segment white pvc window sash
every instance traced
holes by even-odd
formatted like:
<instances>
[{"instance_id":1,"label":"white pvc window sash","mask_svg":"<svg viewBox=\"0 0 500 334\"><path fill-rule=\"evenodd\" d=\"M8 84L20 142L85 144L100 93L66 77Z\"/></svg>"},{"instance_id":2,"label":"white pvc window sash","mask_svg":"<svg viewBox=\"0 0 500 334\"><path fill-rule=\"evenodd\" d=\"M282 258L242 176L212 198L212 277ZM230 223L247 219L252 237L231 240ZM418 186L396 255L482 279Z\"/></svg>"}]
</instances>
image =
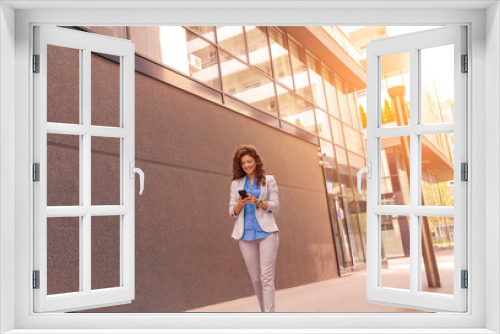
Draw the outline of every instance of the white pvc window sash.
<instances>
[{"instance_id":1,"label":"white pvc window sash","mask_svg":"<svg viewBox=\"0 0 500 334\"><path fill-rule=\"evenodd\" d=\"M134 59L135 53L134 46L130 41L60 28L42 26L35 27L34 42L34 53L40 55L40 73L33 73L34 87L34 161L40 164L40 182L34 182L34 270L40 270L40 289L34 289L34 312L79 310L130 302L134 297L134 221L135 217L134 204L134 181L129 175L129 164L135 160L134 133L135 124L134 115L134 78L135 72ZM80 124L47 123L47 45L52 45L79 50L80 78L79 96L80 106ZM47 217L79 217L79 291L75 292L47 295ZM47 206L47 134L77 135L80 139L79 164L80 201L78 206ZM91 220L92 216L120 216L120 286L112 288L92 290L91 279ZM95 126L91 124L91 58L92 52L108 54L118 56L120 60L120 127ZM91 140L94 136L120 139L120 205L91 205Z\"/></svg>"},{"instance_id":2,"label":"white pvc window sash","mask_svg":"<svg viewBox=\"0 0 500 334\"><path fill-rule=\"evenodd\" d=\"M454 26L373 41L368 45L367 70L367 92L368 96L367 119L367 144L368 160L372 167L372 177L368 179L367 197L368 251L367 280L367 296L370 301L419 309L449 311L466 311L467 290L461 288L461 270L467 270L467 237L466 233L467 211L467 183L460 180L460 163L467 162L466 91L467 74L461 72L461 55L466 53L466 28ZM444 45L454 45L454 123L438 124L420 124L421 109L420 102L420 50ZM453 295L449 295L419 291L421 280L421 236L419 219L423 216L454 217L454 252ZM421 202L421 135L436 134L441 133L454 133L454 207L423 206ZM410 57L410 122L409 126L389 127L381 127L381 103L380 98L381 56L409 51ZM404 215L410 217L410 290L405 290L385 287L381 286L381 215ZM410 205L381 205L381 173L380 169L381 149L381 137L410 136Z\"/></svg>"}]
</instances>

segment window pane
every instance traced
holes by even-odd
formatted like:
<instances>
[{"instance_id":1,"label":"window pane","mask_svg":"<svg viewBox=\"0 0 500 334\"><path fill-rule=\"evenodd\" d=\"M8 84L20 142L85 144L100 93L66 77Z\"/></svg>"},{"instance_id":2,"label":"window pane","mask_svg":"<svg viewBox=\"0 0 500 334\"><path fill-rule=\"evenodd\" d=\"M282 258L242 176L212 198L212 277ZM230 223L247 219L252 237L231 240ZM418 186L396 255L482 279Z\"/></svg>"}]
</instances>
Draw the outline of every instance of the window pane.
<instances>
[{"instance_id":1,"label":"window pane","mask_svg":"<svg viewBox=\"0 0 500 334\"><path fill-rule=\"evenodd\" d=\"M355 168L353 169L356 171L355 175L359 169L366 167L365 157L355 154L351 152L348 152L349 162L351 168ZM353 176L356 177L356 175Z\"/></svg>"},{"instance_id":2,"label":"window pane","mask_svg":"<svg viewBox=\"0 0 500 334\"><path fill-rule=\"evenodd\" d=\"M121 139L117 138L91 137L92 152L91 161L92 165L91 176L91 205L121 205L120 191L121 183L121 172L120 167L121 163L120 154L120 145Z\"/></svg>"},{"instance_id":3,"label":"window pane","mask_svg":"<svg viewBox=\"0 0 500 334\"><path fill-rule=\"evenodd\" d=\"M47 294L49 295L80 291L80 217L58 217L56 218L47 218Z\"/></svg>"},{"instance_id":4,"label":"window pane","mask_svg":"<svg viewBox=\"0 0 500 334\"><path fill-rule=\"evenodd\" d=\"M420 50L421 74L421 78L420 82L421 86L421 124L427 124L449 122L454 122L454 45L448 45Z\"/></svg>"},{"instance_id":5,"label":"window pane","mask_svg":"<svg viewBox=\"0 0 500 334\"><path fill-rule=\"evenodd\" d=\"M335 157L334 148L333 149L333 144L329 142L322 139L320 139L320 149L322 154L324 154L324 156L322 156L323 161L325 161L329 163L331 163Z\"/></svg>"},{"instance_id":6,"label":"window pane","mask_svg":"<svg viewBox=\"0 0 500 334\"><path fill-rule=\"evenodd\" d=\"M353 192L349 170L347 159L347 154L345 150L340 148L336 146L336 152L339 176L342 189L342 195L353 196Z\"/></svg>"},{"instance_id":7,"label":"window pane","mask_svg":"<svg viewBox=\"0 0 500 334\"><path fill-rule=\"evenodd\" d=\"M335 242L337 257L337 261L341 268L349 268L354 266L353 258L349 240L349 230L347 225L346 212L345 214L344 204L341 196L330 196L330 204L332 213L332 225L334 232Z\"/></svg>"},{"instance_id":8,"label":"window pane","mask_svg":"<svg viewBox=\"0 0 500 334\"><path fill-rule=\"evenodd\" d=\"M216 29L218 45L228 51L234 56L240 59L245 62L247 62L245 42L242 26L217 26L217 31Z\"/></svg>"},{"instance_id":9,"label":"window pane","mask_svg":"<svg viewBox=\"0 0 500 334\"><path fill-rule=\"evenodd\" d=\"M327 188L327 192L331 195L340 195L341 193L341 186L337 174L336 163L333 168L328 167L324 169L325 175L326 184Z\"/></svg>"},{"instance_id":10,"label":"window pane","mask_svg":"<svg viewBox=\"0 0 500 334\"><path fill-rule=\"evenodd\" d=\"M217 58L216 47L204 41L193 33L186 31L187 51L187 57L189 65L189 72L184 72L187 74L210 87L220 90L219 77L218 61Z\"/></svg>"},{"instance_id":11,"label":"window pane","mask_svg":"<svg viewBox=\"0 0 500 334\"><path fill-rule=\"evenodd\" d=\"M291 60L296 92L303 97L309 101L313 100L312 99L311 87L310 85L306 63L306 56L305 49L290 40L289 41L289 48L291 56Z\"/></svg>"},{"instance_id":12,"label":"window pane","mask_svg":"<svg viewBox=\"0 0 500 334\"><path fill-rule=\"evenodd\" d=\"M388 138L381 138L381 164L380 168L381 172L381 205L410 205L409 162L409 137L390 137Z\"/></svg>"},{"instance_id":13,"label":"window pane","mask_svg":"<svg viewBox=\"0 0 500 334\"><path fill-rule=\"evenodd\" d=\"M130 32L131 40L136 44L136 52L143 55L193 78L213 88L220 89L219 82L216 48L195 34L179 26L163 26L159 27L130 27Z\"/></svg>"},{"instance_id":14,"label":"window pane","mask_svg":"<svg viewBox=\"0 0 500 334\"><path fill-rule=\"evenodd\" d=\"M312 133L316 132L314 113L312 105L279 85L277 85L278 93L278 100L281 118L286 121Z\"/></svg>"},{"instance_id":15,"label":"window pane","mask_svg":"<svg viewBox=\"0 0 500 334\"><path fill-rule=\"evenodd\" d=\"M426 269L423 258L421 261L421 270L422 274L421 285L421 291L449 294L453 295L454 283L454 219L451 217L420 217L421 225L428 224L432 241L434 254L436 261L440 284L440 287L429 287L427 273L432 271ZM432 254L428 255L432 258Z\"/></svg>"},{"instance_id":16,"label":"window pane","mask_svg":"<svg viewBox=\"0 0 500 334\"><path fill-rule=\"evenodd\" d=\"M288 48L283 33L279 31L272 27L268 27L269 36L271 48L272 59L274 71L274 75L276 79L280 82L288 87L288 88L293 89L292 74L290 64Z\"/></svg>"},{"instance_id":17,"label":"window pane","mask_svg":"<svg viewBox=\"0 0 500 334\"><path fill-rule=\"evenodd\" d=\"M245 26L245 30L247 38L248 51L250 64L254 65L266 73L267 75L272 76L271 64L270 57L269 48L266 31L266 27Z\"/></svg>"},{"instance_id":18,"label":"window pane","mask_svg":"<svg viewBox=\"0 0 500 334\"><path fill-rule=\"evenodd\" d=\"M47 134L47 206L76 206L80 205L80 136L70 135Z\"/></svg>"},{"instance_id":19,"label":"window pane","mask_svg":"<svg viewBox=\"0 0 500 334\"><path fill-rule=\"evenodd\" d=\"M381 87L380 95L381 107L381 127L392 126L404 126L409 124L410 110L409 111L410 95L410 51L401 53L386 55L380 57L381 67L380 87Z\"/></svg>"},{"instance_id":20,"label":"window pane","mask_svg":"<svg viewBox=\"0 0 500 334\"><path fill-rule=\"evenodd\" d=\"M454 134L441 134L421 135L422 173L422 188L424 201L421 205L438 206L454 206L454 188L453 184L454 180L453 149Z\"/></svg>"},{"instance_id":21,"label":"window pane","mask_svg":"<svg viewBox=\"0 0 500 334\"><path fill-rule=\"evenodd\" d=\"M326 92L326 98L328 106L328 111L333 115L340 119L341 117L338 104L337 95L336 82L334 77L332 73L323 66L323 73L324 81Z\"/></svg>"},{"instance_id":22,"label":"window pane","mask_svg":"<svg viewBox=\"0 0 500 334\"><path fill-rule=\"evenodd\" d=\"M382 215L380 218L381 243L380 241L381 261L381 282L379 286L386 287L410 290L410 258L409 254L410 244L409 234L410 228L410 217L406 216L400 216Z\"/></svg>"},{"instance_id":23,"label":"window pane","mask_svg":"<svg viewBox=\"0 0 500 334\"><path fill-rule=\"evenodd\" d=\"M190 30L203 37L213 42L215 42L214 35L214 27L212 26L187 26Z\"/></svg>"},{"instance_id":24,"label":"window pane","mask_svg":"<svg viewBox=\"0 0 500 334\"><path fill-rule=\"evenodd\" d=\"M335 144L343 147L345 146L344 142L343 127L340 121L332 117L331 116L331 121L334 140Z\"/></svg>"},{"instance_id":25,"label":"window pane","mask_svg":"<svg viewBox=\"0 0 500 334\"><path fill-rule=\"evenodd\" d=\"M360 130L359 111L356 102L355 98L354 93L350 93L346 96L348 96L348 100L350 108L352 118L353 122L353 125L355 129Z\"/></svg>"},{"instance_id":26,"label":"window pane","mask_svg":"<svg viewBox=\"0 0 500 334\"><path fill-rule=\"evenodd\" d=\"M224 92L241 100L261 110L274 115L277 114L276 100L274 87L274 83L264 75L253 69L222 51L220 52L221 60L221 65L223 85Z\"/></svg>"},{"instance_id":27,"label":"window pane","mask_svg":"<svg viewBox=\"0 0 500 334\"><path fill-rule=\"evenodd\" d=\"M344 129L347 147L348 149L361 155L364 155L363 143L362 142L361 134L357 131L351 128L352 127L345 126Z\"/></svg>"},{"instance_id":28,"label":"window pane","mask_svg":"<svg viewBox=\"0 0 500 334\"><path fill-rule=\"evenodd\" d=\"M103 57L96 53L92 52L91 77L91 124L102 126L120 127L121 121L120 117L121 103L121 99L120 95L121 85L120 63L116 63L109 59ZM119 62L120 58L116 56L116 60Z\"/></svg>"},{"instance_id":29,"label":"window pane","mask_svg":"<svg viewBox=\"0 0 500 334\"><path fill-rule=\"evenodd\" d=\"M80 50L51 45L47 45L47 121L61 123L80 124Z\"/></svg>"},{"instance_id":30,"label":"window pane","mask_svg":"<svg viewBox=\"0 0 500 334\"><path fill-rule=\"evenodd\" d=\"M329 115L319 109L316 109L316 118L318 130L318 134L322 137L327 139L332 142L332 135L329 120Z\"/></svg>"},{"instance_id":31,"label":"window pane","mask_svg":"<svg viewBox=\"0 0 500 334\"><path fill-rule=\"evenodd\" d=\"M91 259L92 283L91 289L100 289L120 286L120 224L121 216L93 216L91 219Z\"/></svg>"},{"instance_id":32,"label":"window pane","mask_svg":"<svg viewBox=\"0 0 500 334\"><path fill-rule=\"evenodd\" d=\"M337 78L336 80L337 84L337 94L339 101L342 120L345 123L352 125L351 111L350 110L349 103L347 95L347 85L341 81Z\"/></svg>"},{"instance_id":33,"label":"window pane","mask_svg":"<svg viewBox=\"0 0 500 334\"><path fill-rule=\"evenodd\" d=\"M320 139L320 143L321 153L324 154L321 159L322 161L326 163L323 168L324 172L327 192L330 194L340 194L341 192L337 174L337 166L335 154L333 144L324 140Z\"/></svg>"},{"instance_id":34,"label":"window pane","mask_svg":"<svg viewBox=\"0 0 500 334\"><path fill-rule=\"evenodd\" d=\"M314 100L315 104L325 110L327 109L325 97L325 92L323 86L323 81L321 75L321 64L318 62L307 53L307 61L309 69L309 73L312 89L314 96Z\"/></svg>"},{"instance_id":35,"label":"window pane","mask_svg":"<svg viewBox=\"0 0 500 334\"><path fill-rule=\"evenodd\" d=\"M345 215L346 215L348 231L352 254L354 259L355 263L365 262L365 257L364 253L362 237L357 214L357 209L355 200L351 197L347 197L343 196L342 198L344 203Z\"/></svg>"}]
</instances>

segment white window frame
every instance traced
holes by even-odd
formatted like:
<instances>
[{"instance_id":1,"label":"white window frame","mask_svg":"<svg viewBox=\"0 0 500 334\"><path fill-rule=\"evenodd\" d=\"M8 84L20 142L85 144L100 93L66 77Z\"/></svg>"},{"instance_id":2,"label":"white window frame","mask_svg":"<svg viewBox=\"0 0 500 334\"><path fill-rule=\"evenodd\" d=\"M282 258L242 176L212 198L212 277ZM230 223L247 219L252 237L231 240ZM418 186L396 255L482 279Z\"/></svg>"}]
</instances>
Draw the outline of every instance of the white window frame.
<instances>
[{"instance_id":1,"label":"white window frame","mask_svg":"<svg viewBox=\"0 0 500 334\"><path fill-rule=\"evenodd\" d=\"M467 73L461 73L461 55L466 54L466 28L462 26L448 26L374 41L369 44L367 50L367 90L368 94L367 153L367 162L371 168L372 177L368 179L367 202L368 200L367 221L368 258L367 267L367 291L369 300L385 304L397 305L435 311L439 310L458 311L462 312L466 310L467 291L461 288L461 270L467 270L466 234L467 220L467 207L466 190L469 182L461 182L460 163L467 163L466 98L466 87ZM422 85L421 78L421 51L450 44L453 48L452 64L453 68L454 112L454 119L452 123L423 124L421 120L423 111L420 106ZM421 291L422 281L421 264L422 250L422 219L426 216L446 216L454 218L453 285L453 294L432 293ZM454 206L425 206L422 202L422 170L421 135L451 133L455 134L454 145ZM409 289L397 289L384 286L381 281L381 238L380 225L382 215L401 215L410 217L410 254ZM407 52L410 57L410 117L408 126L381 126L381 57L398 53ZM382 205L381 200L381 138L397 137L408 136L410 140L410 205Z\"/></svg>"},{"instance_id":2,"label":"white window frame","mask_svg":"<svg viewBox=\"0 0 500 334\"><path fill-rule=\"evenodd\" d=\"M476 8L473 1L464 3L471 9L389 9L402 3L370 2L373 7L379 6L380 10L329 8L323 3L293 3L294 9L287 8L288 4L276 2L273 9L265 9L267 2L247 6L250 10L236 4L223 10L214 2L205 4L208 8L190 8L188 1L181 5L175 2L162 5L170 8L142 10L130 9L102 10L103 6L114 6L108 2L79 2L73 6L90 6L85 9L58 10L54 6L71 6L68 2L52 4L48 1L28 2L7 1L0 4L0 63L2 74L0 81L1 110L0 143L2 161L0 167L0 206L1 210L0 288L1 298L0 308L1 332L16 329L15 333L38 333L45 329L64 329L64 333L76 332L77 328L89 328L88 333L103 333L108 329L153 328L165 328L164 333L180 332L174 328L196 328L190 332L199 333L208 328L217 329L211 332L238 332L233 328L262 328L251 332L271 332L263 329L303 328L297 332L335 333L350 328L358 328L360 332L388 333L387 328L399 328L394 332L403 333L418 327L424 332L457 333L461 327L465 333L490 333L500 331L499 312L499 264L497 259L485 266L484 254L499 254L499 191L500 179L498 171L500 137L498 132L500 100L497 93L500 88L499 52L500 48L500 13L496 3L488 11ZM468 95L468 130L471 135L468 144L470 189L468 195L469 235L473 238L468 248L469 287L468 291L469 311L463 314L448 313L330 314L218 314L206 315L182 314L33 314L32 293L30 287L32 263L29 259L33 219L30 176L31 168L33 122L30 116L32 106L28 98L32 93L30 57L32 44L31 27L35 24L88 25L199 25L236 24L244 25L358 25L362 24L409 25L466 24L469 28L469 62ZM38 8L16 12L10 6L35 6ZM487 161L493 164L485 169L493 173L486 183L484 167ZM15 192L15 212L9 209L11 193ZM339 6L359 6L339 2ZM487 142L484 131L491 131ZM15 168L15 183L10 179ZM39 10L45 6L52 6L50 10ZM360 8L366 7L366 3L360 2ZM139 329L128 333L145 332ZM15 132L8 129L9 125L15 128Z\"/></svg>"},{"instance_id":3,"label":"white window frame","mask_svg":"<svg viewBox=\"0 0 500 334\"><path fill-rule=\"evenodd\" d=\"M34 31L34 54L40 55L39 73L33 74L34 86L34 162L40 164L40 180L33 185L34 197L34 270L39 270L39 288L34 290L34 308L36 312L60 311L73 311L129 303L135 298L135 261L134 257L135 211L135 180L129 176L135 160L135 48L131 41L50 26L35 26ZM80 73L79 79L80 85L80 124L51 123L47 119L47 54L48 44L78 50L79 55ZM47 283L47 221L48 217L75 217L79 219L79 291L48 295ZM80 204L73 206L47 206L47 134L79 135ZM120 126L116 127L100 126L93 125L91 119L91 100L92 90L90 77L93 52L117 56L120 60L119 69L120 100L119 111ZM120 272L120 286L101 289L92 289L91 278L91 268L92 218L99 216L114 216L119 218ZM92 167L91 140L96 137L105 138L114 138L120 140L120 181L119 185L120 201L117 205L92 205L91 192Z\"/></svg>"}]
</instances>

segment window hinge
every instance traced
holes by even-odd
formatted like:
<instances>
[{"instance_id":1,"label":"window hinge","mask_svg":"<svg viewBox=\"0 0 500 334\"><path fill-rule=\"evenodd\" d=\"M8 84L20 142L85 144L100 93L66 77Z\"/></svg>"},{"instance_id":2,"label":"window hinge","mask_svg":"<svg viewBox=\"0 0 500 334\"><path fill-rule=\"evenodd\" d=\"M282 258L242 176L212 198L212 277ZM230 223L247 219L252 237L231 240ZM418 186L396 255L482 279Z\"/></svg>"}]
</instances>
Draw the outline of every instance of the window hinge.
<instances>
[{"instance_id":1,"label":"window hinge","mask_svg":"<svg viewBox=\"0 0 500 334\"><path fill-rule=\"evenodd\" d=\"M40 181L40 163L34 163L33 166L33 181L38 182Z\"/></svg>"},{"instance_id":2,"label":"window hinge","mask_svg":"<svg viewBox=\"0 0 500 334\"><path fill-rule=\"evenodd\" d=\"M467 289L468 287L468 271L466 270L461 270L461 288L463 289Z\"/></svg>"},{"instance_id":3,"label":"window hinge","mask_svg":"<svg viewBox=\"0 0 500 334\"><path fill-rule=\"evenodd\" d=\"M34 270L33 273L33 289L40 289L40 271L38 270Z\"/></svg>"},{"instance_id":4,"label":"window hinge","mask_svg":"<svg viewBox=\"0 0 500 334\"><path fill-rule=\"evenodd\" d=\"M40 55L36 54L34 55L33 56L33 73L40 73Z\"/></svg>"},{"instance_id":5,"label":"window hinge","mask_svg":"<svg viewBox=\"0 0 500 334\"><path fill-rule=\"evenodd\" d=\"M468 164L466 163L461 163L461 181L468 181Z\"/></svg>"},{"instance_id":6,"label":"window hinge","mask_svg":"<svg viewBox=\"0 0 500 334\"><path fill-rule=\"evenodd\" d=\"M462 55L461 56L461 73L468 73L468 56L464 54Z\"/></svg>"}]
</instances>

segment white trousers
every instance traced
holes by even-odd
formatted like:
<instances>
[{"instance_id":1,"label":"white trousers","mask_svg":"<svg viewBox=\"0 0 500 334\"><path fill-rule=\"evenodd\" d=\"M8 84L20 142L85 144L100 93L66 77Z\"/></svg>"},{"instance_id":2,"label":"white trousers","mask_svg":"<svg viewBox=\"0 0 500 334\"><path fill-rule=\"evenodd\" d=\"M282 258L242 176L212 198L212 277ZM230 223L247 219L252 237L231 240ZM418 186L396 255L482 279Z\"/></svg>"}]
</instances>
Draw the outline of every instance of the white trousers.
<instances>
[{"instance_id":1,"label":"white trousers","mask_svg":"<svg viewBox=\"0 0 500 334\"><path fill-rule=\"evenodd\" d=\"M279 242L278 237L278 232L274 232L265 238L250 241L240 240L239 245L243 257L260 306L261 312L275 312L275 274L276 260Z\"/></svg>"}]
</instances>

